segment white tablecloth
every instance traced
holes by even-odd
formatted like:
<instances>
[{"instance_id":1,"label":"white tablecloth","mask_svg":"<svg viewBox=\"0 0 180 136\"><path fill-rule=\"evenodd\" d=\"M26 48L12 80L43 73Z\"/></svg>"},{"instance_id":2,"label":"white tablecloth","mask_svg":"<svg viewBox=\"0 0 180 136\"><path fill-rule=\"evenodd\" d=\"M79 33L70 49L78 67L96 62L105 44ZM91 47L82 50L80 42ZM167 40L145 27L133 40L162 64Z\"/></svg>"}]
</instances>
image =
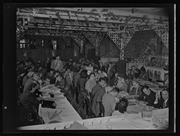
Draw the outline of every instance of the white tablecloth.
<instances>
[{"instance_id":1,"label":"white tablecloth","mask_svg":"<svg viewBox=\"0 0 180 136\"><path fill-rule=\"evenodd\" d=\"M47 108L40 107L39 109L39 113L42 117L46 124L50 122L50 121L54 121L63 122L69 121L82 120L82 119L72 106L65 97L64 98L60 98L56 100L55 101L55 102L57 105L55 109ZM50 119L55 112L60 114L58 114L58 115L51 119Z\"/></svg>"},{"instance_id":2,"label":"white tablecloth","mask_svg":"<svg viewBox=\"0 0 180 136\"><path fill-rule=\"evenodd\" d=\"M117 116L112 116L96 118L82 120L76 121L81 125L82 125L88 129L90 130L101 129L105 130L112 129L116 129L120 130L123 129L138 130L136 129L143 130L151 130L158 129L153 125L154 123L158 124L157 122L160 120L156 119L157 118L165 118L167 121L169 116L168 111L169 110L167 107L166 109L162 109L154 110L152 113L153 118L156 117L155 119L156 120L146 120L142 118L140 113L138 114L124 114ZM37 125L31 126L27 126L21 127L18 129L23 130L62 130L66 128L69 128L74 122L75 121L71 121L67 122L57 123L49 124ZM72 128L76 129L76 125ZM77 129L81 127L77 126Z\"/></svg>"},{"instance_id":3,"label":"white tablecloth","mask_svg":"<svg viewBox=\"0 0 180 136\"><path fill-rule=\"evenodd\" d=\"M137 129L142 130L157 129L153 126L152 122L144 120L141 117L140 119L138 114L130 114L127 116L125 115L104 117L88 119L82 120L77 122L85 127L90 130L120 130L124 129L137 130ZM69 128L74 122L75 121L71 121L69 122L58 123L50 124L38 125L21 127L20 130L62 130L65 128ZM74 125L74 129L76 128ZM78 127L77 125L77 128L79 131Z\"/></svg>"}]
</instances>

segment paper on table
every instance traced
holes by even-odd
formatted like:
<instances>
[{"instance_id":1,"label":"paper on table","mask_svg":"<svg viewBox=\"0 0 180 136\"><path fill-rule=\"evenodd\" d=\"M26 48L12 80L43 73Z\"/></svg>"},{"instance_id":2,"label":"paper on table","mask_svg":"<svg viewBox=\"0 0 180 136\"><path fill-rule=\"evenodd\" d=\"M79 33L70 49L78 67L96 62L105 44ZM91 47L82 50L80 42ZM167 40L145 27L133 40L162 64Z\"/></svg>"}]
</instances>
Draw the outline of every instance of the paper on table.
<instances>
[{"instance_id":1,"label":"paper on table","mask_svg":"<svg viewBox=\"0 0 180 136\"><path fill-rule=\"evenodd\" d=\"M64 129L67 130L87 130L88 128L82 125L76 121L74 121L74 123L69 126L71 127Z\"/></svg>"}]
</instances>

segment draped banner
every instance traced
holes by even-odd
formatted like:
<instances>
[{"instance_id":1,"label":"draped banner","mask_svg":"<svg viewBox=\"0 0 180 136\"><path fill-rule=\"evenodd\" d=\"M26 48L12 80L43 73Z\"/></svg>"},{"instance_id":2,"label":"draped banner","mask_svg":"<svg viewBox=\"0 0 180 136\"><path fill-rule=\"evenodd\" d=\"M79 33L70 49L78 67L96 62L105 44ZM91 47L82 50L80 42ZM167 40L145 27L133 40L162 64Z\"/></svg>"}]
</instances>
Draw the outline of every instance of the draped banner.
<instances>
[{"instance_id":1,"label":"draped banner","mask_svg":"<svg viewBox=\"0 0 180 136\"><path fill-rule=\"evenodd\" d=\"M96 48L97 44L96 39L97 38L95 33L94 35L92 32L91 32L85 32L83 33L85 37L89 40L92 45Z\"/></svg>"},{"instance_id":2,"label":"draped banner","mask_svg":"<svg viewBox=\"0 0 180 136\"><path fill-rule=\"evenodd\" d=\"M76 43L80 46L80 51L82 54L83 50L84 42L84 38L81 36L73 35L71 36Z\"/></svg>"},{"instance_id":3,"label":"draped banner","mask_svg":"<svg viewBox=\"0 0 180 136\"><path fill-rule=\"evenodd\" d=\"M168 49L169 47L169 30L168 26L157 26L156 25L155 30L157 34L162 40L162 41Z\"/></svg>"},{"instance_id":4,"label":"draped banner","mask_svg":"<svg viewBox=\"0 0 180 136\"><path fill-rule=\"evenodd\" d=\"M92 32L85 32L83 33L84 35L90 42L94 47L96 50L97 55L99 52L99 47L100 43L104 36L104 34L100 34Z\"/></svg>"},{"instance_id":5,"label":"draped banner","mask_svg":"<svg viewBox=\"0 0 180 136\"><path fill-rule=\"evenodd\" d=\"M112 40L116 46L120 49L120 56L119 56L121 60L124 60L124 49L129 42L133 35L135 31L133 27L132 29L128 29L124 32L118 33L113 33L109 32L108 35Z\"/></svg>"}]
</instances>

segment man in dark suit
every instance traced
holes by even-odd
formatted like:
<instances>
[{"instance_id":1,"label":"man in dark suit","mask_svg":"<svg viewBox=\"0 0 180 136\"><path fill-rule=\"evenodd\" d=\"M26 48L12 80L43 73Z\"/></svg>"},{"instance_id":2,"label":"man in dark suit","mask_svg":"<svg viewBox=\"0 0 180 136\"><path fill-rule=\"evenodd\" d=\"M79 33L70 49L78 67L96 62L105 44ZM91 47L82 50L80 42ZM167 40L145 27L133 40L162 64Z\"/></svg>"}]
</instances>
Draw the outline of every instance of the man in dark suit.
<instances>
[{"instance_id":1,"label":"man in dark suit","mask_svg":"<svg viewBox=\"0 0 180 136\"><path fill-rule=\"evenodd\" d=\"M145 87L144 85L142 89L142 93L139 97L138 100L141 100L146 102L147 106L154 106L154 102L156 97L154 96L156 95L149 87L145 85Z\"/></svg>"},{"instance_id":2,"label":"man in dark suit","mask_svg":"<svg viewBox=\"0 0 180 136\"><path fill-rule=\"evenodd\" d=\"M164 101L163 104L163 108L168 108L169 106L169 94L168 90L164 89L162 92L162 97Z\"/></svg>"},{"instance_id":3,"label":"man in dark suit","mask_svg":"<svg viewBox=\"0 0 180 136\"><path fill-rule=\"evenodd\" d=\"M155 108L168 108L169 106L169 93L167 89L164 89L163 91L158 94L160 95L156 94L156 101L154 105Z\"/></svg>"}]
</instances>

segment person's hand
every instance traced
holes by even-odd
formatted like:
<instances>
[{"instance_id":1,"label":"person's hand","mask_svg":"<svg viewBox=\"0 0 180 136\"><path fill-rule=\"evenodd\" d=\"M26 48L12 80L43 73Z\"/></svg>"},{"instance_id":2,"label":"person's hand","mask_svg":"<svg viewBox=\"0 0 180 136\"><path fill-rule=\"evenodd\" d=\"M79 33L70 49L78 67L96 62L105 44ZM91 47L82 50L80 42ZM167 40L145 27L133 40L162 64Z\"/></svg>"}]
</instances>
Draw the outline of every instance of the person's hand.
<instances>
[{"instance_id":1,"label":"person's hand","mask_svg":"<svg viewBox=\"0 0 180 136\"><path fill-rule=\"evenodd\" d=\"M116 97L115 96L116 103L119 102L119 99Z\"/></svg>"},{"instance_id":2,"label":"person's hand","mask_svg":"<svg viewBox=\"0 0 180 136\"><path fill-rule=\"evenodd\" d=\"M42 80L38 80L38 81L41 85L42 81Z\"/></svg>"}]
</instances>

